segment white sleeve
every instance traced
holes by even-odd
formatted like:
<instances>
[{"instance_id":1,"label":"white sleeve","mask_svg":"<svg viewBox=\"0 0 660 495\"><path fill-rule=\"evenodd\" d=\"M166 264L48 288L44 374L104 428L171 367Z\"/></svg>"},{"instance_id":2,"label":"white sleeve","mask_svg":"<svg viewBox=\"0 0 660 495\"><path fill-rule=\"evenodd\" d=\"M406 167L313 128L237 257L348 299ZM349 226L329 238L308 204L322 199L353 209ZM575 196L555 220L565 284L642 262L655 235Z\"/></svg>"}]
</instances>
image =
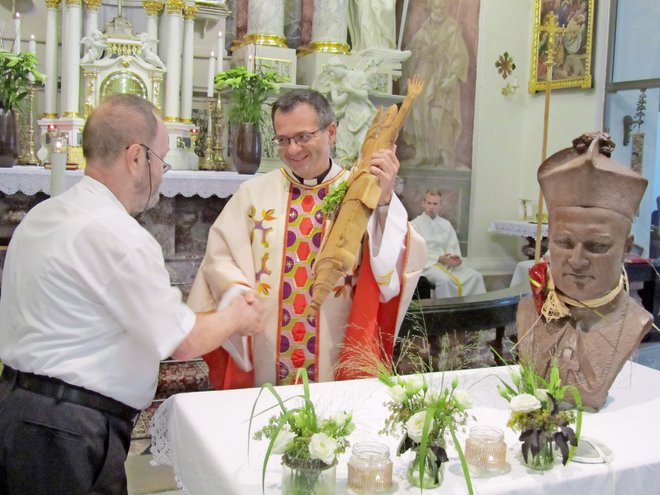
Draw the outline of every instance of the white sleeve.
<instances>
[{"instance_id":1,"label":"white sleeve","mask_svg":"<svg viewBox=\"0 0 660 495\"><path fill-rule=\"evenodd\" d=\"M398 294L400 290L400 277L402 254L405 249L405 239L407 231L407 212L397 196L393 194L385 219L385 225L381 227L378 217L378 208L372 213L367 226L369 240L370 258L372 270L380 289L382 302L387 302Z\"/></svg>"}]
</instances>

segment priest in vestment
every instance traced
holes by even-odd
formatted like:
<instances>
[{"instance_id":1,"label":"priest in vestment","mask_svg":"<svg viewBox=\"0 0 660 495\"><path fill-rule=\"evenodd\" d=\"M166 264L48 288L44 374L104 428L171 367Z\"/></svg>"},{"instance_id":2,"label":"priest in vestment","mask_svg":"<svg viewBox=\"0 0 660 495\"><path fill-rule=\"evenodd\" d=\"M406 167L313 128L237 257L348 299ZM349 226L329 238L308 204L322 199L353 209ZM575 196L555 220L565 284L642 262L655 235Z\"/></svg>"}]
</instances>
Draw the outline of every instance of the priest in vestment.
<instances>
[{"instance_id":1,"label":"priest in vestment","mask_svg":"<svg viewBox=\"0 0 660 495\"><path fill-rule=\"evenodd\" d=\"M441 193L436 189L428 189L425 194L423 204L424 212L410 222L426 242L428 255L422 275L435 287L435 298L458 297L486 293L483 276L477 271L463 264L459 242L455 230L449 221L439 216L440 201Z\"/></svg>"},{"instance_id":2,"label":"priest in vestment","mask_svg":"<svg viewBox=\"0 0 660 495\"><path fill-rule=\"evenodd\" d=\"M275 384L293 384L298 368L305 368L313 381L333 381L349 324L359 311L372 311L374 320L378 319L378 338L391 344L401 324L426 258L424 242L408 225L406 210L392 191L399 163L391 149L374 152L370 171L378 177L383 194L369 221L359 261L353 271L340 280L315 314L307 314L313 280L312 267L328 226L320 204L331 188L347 180L349 173L335 163L329 154L337 132L330 104L320 93L312 90L297 90L281 96L273 105L274 140L284 167L244 182L222 211L210 231L206 253L193 285L188 304L203 312L225 305L234 296L247 290L256 291L262 306L264 332L255 339L235 339L205 358L210 368L209 379L216 389L257 386L267 382ZM360 294L367 294L364 301L353 303ZM364 287L375 289L370 298Z\"/></svg>"}]
</instances>

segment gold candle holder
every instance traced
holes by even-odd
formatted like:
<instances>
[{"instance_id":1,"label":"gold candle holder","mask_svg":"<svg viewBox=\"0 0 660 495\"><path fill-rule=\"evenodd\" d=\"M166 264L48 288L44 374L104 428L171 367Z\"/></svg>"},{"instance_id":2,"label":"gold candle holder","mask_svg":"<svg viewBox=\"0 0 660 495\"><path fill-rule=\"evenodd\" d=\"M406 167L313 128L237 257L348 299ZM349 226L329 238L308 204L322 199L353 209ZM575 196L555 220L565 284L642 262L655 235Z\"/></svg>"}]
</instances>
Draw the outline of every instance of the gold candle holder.
<instances>
[{"instance_id":1,"label":"gold candle holder","mask_svg":"<svg viewBox=\"0 0 660 495\"><path fill-rule=\"evenodd\" d=\"M465 458L467 463L471 469L477 475L486 476L504 473L507 469L506 458L506 446L502 430L494 427L486 426L476 426L471 428L465 446Z\"/></svg>"},{"instance_id":2,"label":"gold candle holder","mask_svg":"<svg viewBox=\"0 0 660 495\"><path fill-rule=\"evenodd\" d=\"M223 132L224 127L223 120L223 110L220 93L218 92L216 101L215 116L215 126L213 150L214 161L220 170L228 170L230 167L224 156L224 148L222 144Z\"/></svg>"},{"instance_id":3,"label":"gold candle holder","mask_svg":"<svg viewBox=\"0 0 660 495\"><path fill-rule=\"evenodd\" d=\"M213 97L207 97L207 126L205 139L204 158L199 167L200 170L207 170L211 171L216 170L221 170L215 161L213 145L213 134L214 130L213 125Z\"/></svg>"},{"instance_id":4,"label":"gold candle holder","mask_svg":"<svg viewBox=\"0 0 660 495\"><path fill-rule=\"evenodd\" d=\"M20 115L20 153L16 163L22 165L35 166L40 164L36 152L34 122L34 83L30 83L28 87L28 91L25 99L27 108L26 115Z\"/></svg>"}]
</instances>

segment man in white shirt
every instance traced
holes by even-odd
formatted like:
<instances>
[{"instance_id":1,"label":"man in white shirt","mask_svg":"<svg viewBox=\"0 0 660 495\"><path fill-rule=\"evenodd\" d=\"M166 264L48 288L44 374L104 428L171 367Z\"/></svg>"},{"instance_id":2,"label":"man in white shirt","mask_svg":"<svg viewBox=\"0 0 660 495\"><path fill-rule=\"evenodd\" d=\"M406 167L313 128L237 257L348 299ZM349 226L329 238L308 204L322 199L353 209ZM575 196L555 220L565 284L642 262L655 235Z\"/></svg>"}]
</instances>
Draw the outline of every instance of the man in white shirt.
<instances>
[{"instance_id":1,"label":"man in white shirt","mask_svg":"<svg viewBox=\"0 0 660 495\"><path fill-rule=\"evenodd\" d=\"M151 402L156 389L159 361L167 356L187 360L214 349L232 334L249 335L261 331L260 305L252 295L236 298L224 311L196 314L182 303L180 292L172 287L159 244L133 217L157 203L160 181L169 167L162 159L168 151L167 130L152 104L133 95L114 95L101 104L87 120L83 136L83 150L87 163L84 178L70 190L33 208L17 228L7 250L0 303L0 359L6 364L0 379L0 493L9 495L74 494L127 494L124 464L136 413Z\"/></svg>"},{"instance_id":2,"label":"man in white shirt","mask_svg":"<svg viewBox=\"0 0 660 495\"><path fill-rule=\"evenodd\" d=\"M455 231L450 222L439 216L440 202L441 193L436 189L430 189L425 192L423 207L424 212L410 222L426 241L428 258L422 276L426 277L435 287L435 298L464 296L486 292L482 275L475 270L464 265L458 240Z\"/></svg>"}]
</instances>

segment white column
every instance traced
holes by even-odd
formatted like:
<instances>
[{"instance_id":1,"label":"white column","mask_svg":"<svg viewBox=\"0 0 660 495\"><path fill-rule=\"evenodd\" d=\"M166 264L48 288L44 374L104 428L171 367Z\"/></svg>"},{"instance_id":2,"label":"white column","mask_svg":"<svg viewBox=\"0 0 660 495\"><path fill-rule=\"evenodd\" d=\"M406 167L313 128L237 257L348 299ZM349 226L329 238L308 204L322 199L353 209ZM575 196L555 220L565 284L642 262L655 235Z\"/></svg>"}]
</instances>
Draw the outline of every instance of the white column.
<instances>
[{"instance_id":1,"label":"white column","mask_svg":"<svg viewBox=\"0 0 660 495\"><path fill-rule=\"evenodd\" d=\"M45 73L46 77L44 91L44 118L57 118L57 85L58 81L57 60L59 52L57 26L57 20L58 10L61 0L46 0L47 11L46 16L45 64Z\"/></svg>"},{"instance_id":2,"label":"white column","mask_svg":"<svg viewBox=\"0 0 660 495\"><path fill-rule=\"evenodd\" d=\"M65 34L67 30L68 7L65 0L62 0L60 34L61 38L60 57L60 87L61 89L59 94L60 102L59 106L60 110L60 115L62 115L64 111L66 98L64 88L68 87L68 72L67 68L68 64L68 45L69 43L68 38Z\"/></svg>"},{"instance_id":3,"label":"white column","mask_svg":"<svg viewBox=\"0 0 660 495\"><path fill-rule=\"evenodd\" d=\"M259 44L286 46L284 35L284 9L283 0L250 0L248 6L248 19L247 32L245 40L250 43L255 42Z\"/></svg>"},{"instance_id":4,"label":"white column","mask_svg":"<svg viewBox=\"0 0 660 495\"><path fill-rule=\"evenodd\" d=\"M67 41L66 52L67 63L65 68L67 75L66 86L62 85L62 89L65 93L63 111L63 117L79 117L79 111L80 61L80 45L82 26L82 17L81 0L66 0L67 4L67 16L66 43Z\"/></svg>"},{"instance_id":5,"label":"white column","mask_svg":"<svg viewBox=\"0 0 660 495\"><path fill-rule=\"evenodd\" d=\"M198 10L196 7L186 5L183 10L184 16L184 27L182 69L181 100L181 120L185 123L192 123L193 75L193 65L194 27L195 17Z\"/></svg>"},{"instance_id":6,"label":"white column","mask_svg":"<svg viewBox=\"0 0 660 495\"><path fill-rule=\"evenodd\" d=\"M180 45L182 21L182 10L185 4L180 0L167 0L166 6L167 18L167 63L166 84L165 107L165 116L164 120L168 122L174 122L179 121L180 116L179 95L181 77L181 45Z\"/></svg>"},{"instance_id":7,"label":"white column","mask_svg":"<svg viewBox=\"0 0 660 495\"><path fill-rule=\"evenodd\" d=\"M312 27L312 38L311 43L333 43L346 44L347 40L347 15L348 11L347 0L315 0Z\"/></svg>"},{"instance_id":8,"label":"white column","mask_svg":"<svg viewBox=\"0 0 660 495\"><path fill-rule=\"evenodd\" d=\"M85 11L85 35L90 36L92 32L99 29L98 24L98 9L101 4L101 0L84 0L86 10Z\"/></svg>"},{"instance_id":9,"label":"white column","mask_svg":"<svg viewBox=\"0 0 660 495\"><path fill-rule=\"evenodd\" d=\"M160 12L163 10L164 6L160 1L150 0L145 0L143 3L143 7L147 14L147 22L146 29L149 39L158 40L158 24ZM163 61L162 50L158 50L158 53Z\"/></svg>"}]
</instances>

